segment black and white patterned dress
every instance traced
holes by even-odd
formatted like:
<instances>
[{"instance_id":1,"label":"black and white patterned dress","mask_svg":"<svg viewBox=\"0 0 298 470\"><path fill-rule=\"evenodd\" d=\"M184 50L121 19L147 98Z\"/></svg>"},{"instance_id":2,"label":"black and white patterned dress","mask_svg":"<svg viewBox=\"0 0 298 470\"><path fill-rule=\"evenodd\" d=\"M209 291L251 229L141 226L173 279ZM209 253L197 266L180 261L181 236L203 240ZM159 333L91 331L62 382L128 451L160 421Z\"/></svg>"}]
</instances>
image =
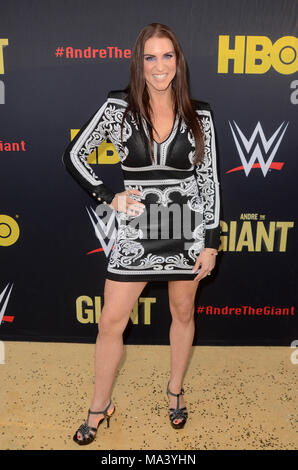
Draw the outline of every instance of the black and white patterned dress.
<instances>
[{"instance_id":1,"label":"black and white patterned dress","mask_svg":"<svg viewBox=\"0 0 298 470\"><path fill-rule=\"evenodd\" d=\"M195 146L192 132L177 114L171 133L166 140L161 143L154 142L154 164L151 159L149 148L149 135L146 121L142 119L143 125L139 128L132 114L128 113L124 122L122 148L120 133L121 122L127 103L127 95L125 91L110 91L105 102L81 129L65 150L62 159L67 169L83 188L100 204L107 204L107 210L115 213L117 222L117 234L108 262L106 278L118 281L127 281L192 280L197 274L191 272L198 256L204 247L218 248L220 243L220 202L215 135L210 106L197 100L197 113L203 125L205 141L205 153L203 163L193 164ZM87 156L108 138L117 150L121 164L125 189L134 188L142 191L141 195L131 195L131 197L143 203L145 208L142 214L133 216L123 212L108 208L115 194L98 176L87 162Z\"/></svg>"}]
</instances>

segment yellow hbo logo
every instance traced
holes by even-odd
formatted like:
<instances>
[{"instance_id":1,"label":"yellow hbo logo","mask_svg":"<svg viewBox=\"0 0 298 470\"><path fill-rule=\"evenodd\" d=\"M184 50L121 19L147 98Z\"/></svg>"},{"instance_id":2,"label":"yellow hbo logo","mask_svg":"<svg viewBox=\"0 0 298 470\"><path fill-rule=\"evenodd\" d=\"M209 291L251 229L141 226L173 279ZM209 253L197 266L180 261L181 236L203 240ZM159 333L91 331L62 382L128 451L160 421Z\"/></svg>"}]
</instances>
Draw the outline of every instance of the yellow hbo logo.
<instances>
[{"instance_id":1,"label":"yellow hbo logo","mask_svg":"<svg viewBox=\"0 0 298 470\"><path fill-rule=\"evenodd\" d=\"M20 231L18 223L12 217L2 214L0 214L0 246L8 246L12 245L18 240L20 233Z\"/></svg>"},{"instance_id":2,"label":"yellow hbo logo","mask_svg":"<svg viewBox=\"0 0 298 470\"><path fill-rule=\"evenodd\" d=\"M263 74L267 72L271 66L279 73L288 75L297 72L298 68L298 39L293 36L286 36L279 38L273 45L269 38L265 36L235 36L234 46L230 46L230 36L226 35L220 35L218 45L218 73L228 73L229 60L233 62L233 73L244 74Z\"/></svg>"}]
</instances>

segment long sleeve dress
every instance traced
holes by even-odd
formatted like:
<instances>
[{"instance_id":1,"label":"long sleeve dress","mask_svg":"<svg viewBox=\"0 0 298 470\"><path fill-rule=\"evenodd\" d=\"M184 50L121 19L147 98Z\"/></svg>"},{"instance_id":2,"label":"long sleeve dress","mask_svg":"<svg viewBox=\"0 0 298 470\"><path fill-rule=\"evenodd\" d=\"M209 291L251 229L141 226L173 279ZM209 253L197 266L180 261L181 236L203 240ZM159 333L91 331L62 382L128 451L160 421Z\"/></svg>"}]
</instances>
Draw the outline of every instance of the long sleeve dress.
<instances>
[{"instance_id":1,"label":"long sleeve dress","mask_svg":"<svg viewBox=\"0 0 298 470\"><path fill-rule=\"evenodd\" d=\"M203 163L193 164L195 144L192 132L177 114L170 135L161 143L154 142L154 163L151 159L148 128L144 117L140 129L130 111L125 117L123 131L123 147L121 143L120 127L124 111L128 104L125 90L109 92L106 100L98 110L83 126L64 151L62 160L67 170L98 204L106 204L106 209L115 213L118 224L117 235L109 257L106 278L118 281L127 281L192 280L198 274L192 272L196 259L205 246L218 249L220 242L220 202L215 135L211 111L208 103L197 101L196 113L200 116L204 131L205 151ZM115 196L114 192L106 186L87 161L87 156L108 138L119 154L125 189L135 188L141 191L141 195L131 194L131 197L145 205L143 213L138 215L130 215L120 210L116 211L109 205Z\"/></svg>"}]
</instances>

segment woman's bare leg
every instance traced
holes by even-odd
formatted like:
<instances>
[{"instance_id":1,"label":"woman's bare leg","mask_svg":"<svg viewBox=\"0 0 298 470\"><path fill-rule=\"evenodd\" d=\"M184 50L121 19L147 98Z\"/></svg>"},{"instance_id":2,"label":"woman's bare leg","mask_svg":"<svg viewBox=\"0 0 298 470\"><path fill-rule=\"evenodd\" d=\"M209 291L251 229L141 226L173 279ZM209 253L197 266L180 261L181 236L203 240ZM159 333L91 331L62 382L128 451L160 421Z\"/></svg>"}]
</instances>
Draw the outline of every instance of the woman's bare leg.
<instances>
[{"instance_id":1,"label":"woman's bare leg","mask_svg":"<svg viewBox=\"0 0 298 470\"><path fill-rule=\"evenodd\" d=\"M123 353L123 333L126 327L133 308L147 281L119 282L106 279L104 291L104 304L98 325L98 332L95 349L95 384L94 393L90 408L93 411L98 411L106 408L111 397L111 392L116 372ZM95 415L91 414L88 421L89 426L96 427L98 422L103 416L103 414ZM81 433L77 433L78 440L82 438ZM109 412L113 410L113 404L110 405Z\"/></svg>"},{"instance_id":2,"label":"woman's bare leg","mask_svg":"<svg viewBox=\"0 0 298 470\"><path fill-rule=\"evenodd\" d=\"M193 341L195 328L194 317L194 306L195 296L199 282L197 281L169 281L168 285L169 299L169 303L172 317L172 321L170 329L171 361L171 371L169 389L175 394L180 393L183 383L184 376L188 363ZM169 394L170 407L177 408L177 398ZM182 394L179 398L179 407L182 408L185 404ZM183 420L178 419L173 421L176 425Z\"/></svg>"}]
</instances>

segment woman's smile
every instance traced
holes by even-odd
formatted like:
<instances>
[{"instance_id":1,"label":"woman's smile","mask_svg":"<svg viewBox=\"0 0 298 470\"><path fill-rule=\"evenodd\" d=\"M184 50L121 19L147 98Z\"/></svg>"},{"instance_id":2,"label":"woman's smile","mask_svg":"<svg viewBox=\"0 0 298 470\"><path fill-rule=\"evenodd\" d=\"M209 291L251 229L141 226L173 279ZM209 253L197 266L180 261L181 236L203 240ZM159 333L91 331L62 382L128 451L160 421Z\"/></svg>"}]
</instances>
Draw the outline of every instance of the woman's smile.
<instances>
[{"instance_id":1,"label":"woman's smile","mask_svg":"<svg viewBox=\"0 0 298 470\"><path fill-rule=\"evenodd\" d=\"M153 74L153 77L159 81L160 81L166 78L167 74Z\"/></svg>"}]
</instances>

